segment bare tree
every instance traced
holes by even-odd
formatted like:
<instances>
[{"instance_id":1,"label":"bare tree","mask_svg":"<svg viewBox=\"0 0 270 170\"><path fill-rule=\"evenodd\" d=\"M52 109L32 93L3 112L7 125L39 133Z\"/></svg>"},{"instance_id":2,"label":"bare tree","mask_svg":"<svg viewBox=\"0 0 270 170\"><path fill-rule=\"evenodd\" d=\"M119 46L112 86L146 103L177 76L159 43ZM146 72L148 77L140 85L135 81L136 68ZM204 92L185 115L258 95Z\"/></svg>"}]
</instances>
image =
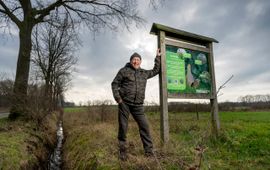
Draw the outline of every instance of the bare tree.
<instances>
[{"instance_id":1,"label":"bare tree","mask_svg":"<svg viewBox=\"0 0 270 170\"><path fill-rule=\"evenodd\" d=\"M50 22L36 27L34 34L33 50L32 55L32 59L34 66L35 70L37 74L45 84L44 93L45 99L44 103L44 107L51 111L52 109L56 109L59 97L64 95L62 94L66 89L70 81L70 76L72 72L77 61L77 59L74 55L79 43L75 32L73 32L73 25L68 21L68 17L66 14L66 18L62 21L55 16L60 26L56 27L52 24Z\"/></svg>"},{"instance_id":2,"label":"bare tree","mask_svg":"<svg viewBox=\"0 0 270 170\"><path fill-rule=\"evenodd\" d=\"M23 104L24 106L27 95L27 86L29 74L30 62L30 55L32 47L31 35L34 27L38 24L51 21L50 14L57 14L61 19L65 12L68 13L69 21L74 25L79 23L83 23L92 31L97 31L103 28L108 28L114 30L120 25L124 25L127 29L131 23L141 24L144 20L139 15L137 9L137 0L20 0L16 1L12 0L0 0L0 28L4 29L8 29L15 26L19 31L19 39L20 43L17 63L17 67L14 87L13 92L17 96L15 101L13 101L13 106L11 110L13 115L19 115L24 113ZM150 0L153 5L156 0ZM57 25L57 22L50 22L56 25Z\"/></svg>"}]
</instances>

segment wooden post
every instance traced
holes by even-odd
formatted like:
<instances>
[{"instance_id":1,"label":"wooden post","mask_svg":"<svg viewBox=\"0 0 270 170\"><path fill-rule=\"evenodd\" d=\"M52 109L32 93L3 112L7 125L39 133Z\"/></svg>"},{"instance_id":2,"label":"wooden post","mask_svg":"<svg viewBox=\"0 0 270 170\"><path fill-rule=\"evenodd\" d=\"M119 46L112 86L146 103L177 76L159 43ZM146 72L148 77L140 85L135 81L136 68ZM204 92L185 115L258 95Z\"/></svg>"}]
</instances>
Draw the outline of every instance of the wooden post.
<instances>
[{"instance_id":1,"label":"wooden post","mask_svg":"<svg viewBox=\"0 0 270 170\"><path fill-rule=\"evenodd\" d=\"M159 31L158 38L158 48L160 48L161 52L161 71L159 75L160 87L160 129L161 137L164 144L168 142L169 138L169 132L168 113L168 104L167 97L168 99L167 89L167 85L166 66L166 57L165 38L165 32L163 31Z\"/></svg>"},{"instance_id":2,"label":"wooden post","mask_svg":"<svg viewBox=\"0 0 270 170\"><path fill-rule=\"evenodd\" d=\"M218 106L216 90L215 77L214 67L213 48L212 42L218 43L218 41L212 38L196 34L173 28L164 25L153 23L150 33L158 36L158 46L161 50L161 71L159 75L160 91L160 117L161 121L160 125L161 137L164 144L169 141L169 133L168 110L168 98L200 99L210 99L211 106L211 110L212 134L218 136L220 128L220 124L218 116ZM186 49L203 52L209 54L209 70L211 74L211 82L212 86L210 94L202 93L168 93L167 86L166 61L166 45L172 46L180 48ZM197 111L197 119L199 119L198 109Z\"/></svg>"},{"instance_id":3,"label":"wooden post","mask_svg":"<svg viewBox=\"0 0 270 170\"><path fill-rule=\"evenodd\" d=\"M209 56L209 60L211 72L212 88L212 92L210 101L211 105L211 114L212 130L212 134L216 137L218 137L220 128L220 125L218 113L218 105L216 89L215 76L214 63L213 50L213 46L211 42L210 44L209 42L208 47L210 50Z\"/></svg>"}]
</instances>

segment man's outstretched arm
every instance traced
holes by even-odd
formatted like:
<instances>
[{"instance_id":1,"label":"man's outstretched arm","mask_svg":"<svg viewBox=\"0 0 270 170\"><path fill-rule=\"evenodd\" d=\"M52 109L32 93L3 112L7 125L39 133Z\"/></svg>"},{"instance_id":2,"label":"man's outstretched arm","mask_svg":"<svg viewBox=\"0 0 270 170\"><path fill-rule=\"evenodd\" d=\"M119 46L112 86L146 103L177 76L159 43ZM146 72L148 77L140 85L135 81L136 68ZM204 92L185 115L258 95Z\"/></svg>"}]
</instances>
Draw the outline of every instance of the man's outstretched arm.
<instances>
[{"instance_id":1,"label":"man's outstretched arm","mask_svg":"<svg viewBox=\"0 0 270 170\"><path fill-rule=\"evenodd\" d=\"M147 72L148 74L148 78L151 78L158 74L160 70L161 62L161 54L160 49L157 49L155 61L154 68L152 70L148 70Z\"/></svg>"}]
</instances>

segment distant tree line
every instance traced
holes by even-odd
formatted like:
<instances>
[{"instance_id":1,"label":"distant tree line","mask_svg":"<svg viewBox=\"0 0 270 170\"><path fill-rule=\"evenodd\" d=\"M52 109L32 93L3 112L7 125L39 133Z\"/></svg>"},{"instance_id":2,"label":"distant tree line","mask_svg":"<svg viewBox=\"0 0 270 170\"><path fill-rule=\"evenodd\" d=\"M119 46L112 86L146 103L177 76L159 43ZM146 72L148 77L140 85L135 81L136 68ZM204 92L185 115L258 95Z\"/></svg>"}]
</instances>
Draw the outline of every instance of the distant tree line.
<instances>
[{"instance_id":1,"label":"distant tree line","mask_svg":"<svg viewBox=\"0 0 270 170\"><path fill-rule=\"evenodd\" d=\"M219 111L247 111L266 110L270 110L270 101L269 94L265 94L267 95L251 95L241 96L239 97L237 102L221 102L217 105L219 105ZM168 104L168 108L169 112L210 112L211 108L210 105L211 104L206 102L202 103L180 102L169 102ZM90 108L100 109L102 114L108 114L107 111L110 110L114 110L115 112L115 109L110 109L113 107L117 108L117 105L113 104L113 101L109 100L95 100L91 101L88 101L86 105L80 104L80 106L86 106ZM159 112L160 107L159 107L158 103L152 102L147 102L146 100L145 105L145 112Z\"/></svg>"},{"instance_id":2,"label":"distant tree line","mask_svg":"<svg viewBox=\"0 0 270 170\"><path fill-rule=\"evenodd\" d=\"M267 95L251 95L241 96L239 97L237 102L221 102L218 104L219 108L219 111L246 111L265 110L270 110L270 94L265 94ZM211 108L209 103L190 103L188 102L184 103L170 102L168 106L169 111L172 112L209 112Z\"/></svg>"},{"instance_id":3,"label":"distant tree line","mask_svg":"<svg viewBox=\"0 0 270 170\"><path fill-rule=\"evenodd\" d=\"M240 96L238 99L239 102L246 103L254 103L265 102L267 103L268 102L269 104L270 100L270 94L265 94L267 95L250 95Z\"/></svg>"}]
</instances>

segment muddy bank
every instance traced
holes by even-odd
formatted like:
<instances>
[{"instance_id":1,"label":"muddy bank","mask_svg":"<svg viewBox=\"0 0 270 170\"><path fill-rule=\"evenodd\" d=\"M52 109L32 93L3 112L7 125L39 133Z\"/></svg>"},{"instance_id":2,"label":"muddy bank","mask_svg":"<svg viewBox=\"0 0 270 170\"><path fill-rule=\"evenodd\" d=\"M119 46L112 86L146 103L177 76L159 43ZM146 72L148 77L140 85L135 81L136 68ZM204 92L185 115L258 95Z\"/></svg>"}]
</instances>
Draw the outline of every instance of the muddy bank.
<instances>
[{"instance_id":1,"label":"muddy bank","mask_svg":"<svg viewBox=\"0 0 270 170\"><path fill-rule=\"evenodd\" d=\"M48 169L48 161L49 156L53 151L57 142L57 135L56 137L57 126L59 119L58 113L54 113L51 115L47 116L47 117L41 124L37 125L37 130L33 133L31 133L31 138L27 141L28 145L29 151L30 154L32 150L32 152L36 159L36 162L32 165L28 165L30 169ZM22 169L24 169L23 166Z\"/></svg>"}]
</instances>

